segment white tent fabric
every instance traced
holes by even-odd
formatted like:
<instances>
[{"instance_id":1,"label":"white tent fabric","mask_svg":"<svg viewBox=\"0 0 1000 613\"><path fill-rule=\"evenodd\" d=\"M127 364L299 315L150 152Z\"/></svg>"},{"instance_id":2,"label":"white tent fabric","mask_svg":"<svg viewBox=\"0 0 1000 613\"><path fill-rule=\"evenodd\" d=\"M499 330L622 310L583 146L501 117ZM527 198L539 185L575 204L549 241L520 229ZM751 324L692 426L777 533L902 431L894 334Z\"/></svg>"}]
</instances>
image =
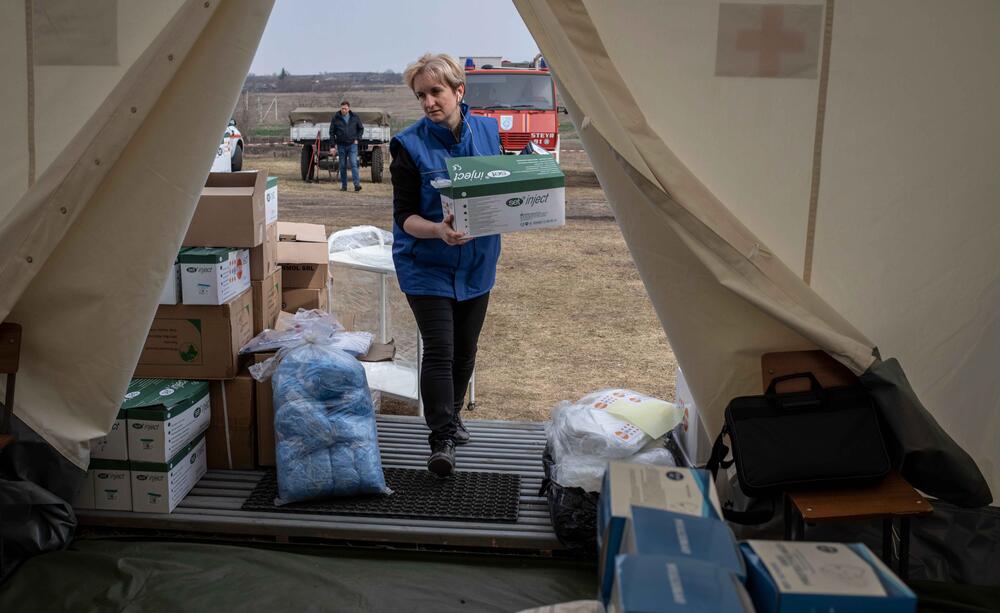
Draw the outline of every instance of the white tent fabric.
<instances>
[{"instance_id":1,"label":"white tent fabric","mask_svg":"<svg viewBox=\"0 0 1000 613\"><path fill-rule=\"evenodd\" d=\"M559 81L559 86L710 433L718 431L729 398L760 392L760 356L764 352L822 348L859 374L873 363L875 342L883 355L899 357L914 388L941 425L974 457L995 492L1000 485L1000 380L990 370L1000 359L1000 205L1000 177L994 169L1000 130L992 111L1000 106L1000 76L993 65L1000 54L1000 4L987 1L965 3L960 11L944 0L844 0L777 4L664 0L609 3L598 0L514 0ZM784 52L799 58L782 65Z\"/></svg>"},{"instance_id":2,"label":"white tent fabric","mask_svg":"<svg viewBox=\"0 0 1000 613\"><path fill-rule=\"evenodd\" d=\"M51 0L0 3L4 47L0 62L11 85L0 94L0 111L9 140L0 157L0 318L23 325L21 362L15 400L15 414L76 465L86 469L88 440L110 430L154 314L159 294L188 225L223 130L236 100L272 7L272 0L162 0L139 2Z\"/></svg>"}]
</instances>

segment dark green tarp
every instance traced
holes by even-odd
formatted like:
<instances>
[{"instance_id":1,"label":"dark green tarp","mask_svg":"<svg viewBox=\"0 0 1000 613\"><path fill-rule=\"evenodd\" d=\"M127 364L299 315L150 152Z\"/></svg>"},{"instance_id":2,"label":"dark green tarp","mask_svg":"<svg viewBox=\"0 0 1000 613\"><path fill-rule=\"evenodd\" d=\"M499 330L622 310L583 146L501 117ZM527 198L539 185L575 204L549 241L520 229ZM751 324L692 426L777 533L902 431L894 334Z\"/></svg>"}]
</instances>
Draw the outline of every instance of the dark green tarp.
<instances>
[{"instance_id":1,"label":"dark green tarp","mask_svg":"<svg viewBox=\"0 0 1000 613\"><path fill-rule=\"evenodd\" d=\"M401 552L316 548L283 550L200 543L102 540L77 540L67 550L41 555L27 561L0 590L0 612L9 613L24 611L200 611L328 611L417 613L422 612L509 612L554 603L595 597L596 571L592 564L527 558L446 553Z\"/></svg>"}]
</instances>

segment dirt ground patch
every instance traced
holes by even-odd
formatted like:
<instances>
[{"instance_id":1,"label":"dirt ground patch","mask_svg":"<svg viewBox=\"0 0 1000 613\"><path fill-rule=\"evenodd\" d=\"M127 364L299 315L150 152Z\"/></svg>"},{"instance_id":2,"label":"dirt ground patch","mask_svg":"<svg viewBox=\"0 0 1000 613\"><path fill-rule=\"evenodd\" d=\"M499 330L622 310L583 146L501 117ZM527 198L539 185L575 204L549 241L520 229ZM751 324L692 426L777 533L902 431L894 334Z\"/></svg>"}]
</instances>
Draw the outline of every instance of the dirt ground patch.
<instances>
[{"instance_id":1,"label":"dirt ground patch","mask_svg":"<svg viewBox=\"0 0 1000 613\"><path fill-rule=\"evenodd\" d=\"M504 239L497 280L481 339L477 367L477 409L468 417L519 420L548 420L550 409L561 400L573 400L602 387L625 387L665 399L673 399L676 362L604 196L584 153L564 152L561 162L567 177L567 224L564 228L507 235ZM387 182L372 185L367 170L362 168L362 192L339 192L339 180L308 184L300 181L298 151L277 150L247 157L246 167L264 169L279 179L279 219L325 224L328 233L355 225L368 224L391 230L391 185Z\"/></svg>"}]
</instances>

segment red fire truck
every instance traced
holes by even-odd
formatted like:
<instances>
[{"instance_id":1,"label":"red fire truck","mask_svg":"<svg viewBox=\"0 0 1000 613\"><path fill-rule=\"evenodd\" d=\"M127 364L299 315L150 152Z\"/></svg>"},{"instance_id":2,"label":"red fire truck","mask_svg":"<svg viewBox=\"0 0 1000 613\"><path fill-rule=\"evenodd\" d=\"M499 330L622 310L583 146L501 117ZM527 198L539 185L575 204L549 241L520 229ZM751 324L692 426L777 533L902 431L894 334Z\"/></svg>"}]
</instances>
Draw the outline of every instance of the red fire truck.
<instances>
[{"instance_id":1,"label":"red fire truck","mask_svg":"<svg viewBox=\"0 0 1000 613\"><path fill-rule=\"evenodd\" d=\"M494 67L489 65L477 67L471 57L465 61L466 85L465 101L469 106L472 114L496 118L499 125L502 146L505 153L513 154L521 151L531 141L556 155L558 161L560 149L559 130L559 112L564 110L557 105L556 90L550 71L542 60L537 68Z\"/></svg>"}]
</instances>

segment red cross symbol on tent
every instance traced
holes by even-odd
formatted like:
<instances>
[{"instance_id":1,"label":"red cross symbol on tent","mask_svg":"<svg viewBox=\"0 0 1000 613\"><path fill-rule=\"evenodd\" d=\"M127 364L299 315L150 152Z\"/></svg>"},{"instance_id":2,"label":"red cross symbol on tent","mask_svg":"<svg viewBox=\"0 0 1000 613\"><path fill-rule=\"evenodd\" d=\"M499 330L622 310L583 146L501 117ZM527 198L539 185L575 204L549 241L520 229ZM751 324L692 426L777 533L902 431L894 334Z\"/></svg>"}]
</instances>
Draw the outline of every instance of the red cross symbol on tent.
<instances>
[{"instance_id":1,"label":"red cross symbol on tent","mask_svg":"<svg viewBox=\"0 0 1000 613\"><path fill-rule=\"evenodd\" d=\"M780 5L767 5L760 8L761 21L759 30L741 30L736 33L736 48L741 51L756 52L758 60L757 75L763 77L774 77L781 76L781 61L783 53L802 53L805 48L805 34L801 31L786 29L784 25L785 7Z\"/></svg>"}]
</instances>

